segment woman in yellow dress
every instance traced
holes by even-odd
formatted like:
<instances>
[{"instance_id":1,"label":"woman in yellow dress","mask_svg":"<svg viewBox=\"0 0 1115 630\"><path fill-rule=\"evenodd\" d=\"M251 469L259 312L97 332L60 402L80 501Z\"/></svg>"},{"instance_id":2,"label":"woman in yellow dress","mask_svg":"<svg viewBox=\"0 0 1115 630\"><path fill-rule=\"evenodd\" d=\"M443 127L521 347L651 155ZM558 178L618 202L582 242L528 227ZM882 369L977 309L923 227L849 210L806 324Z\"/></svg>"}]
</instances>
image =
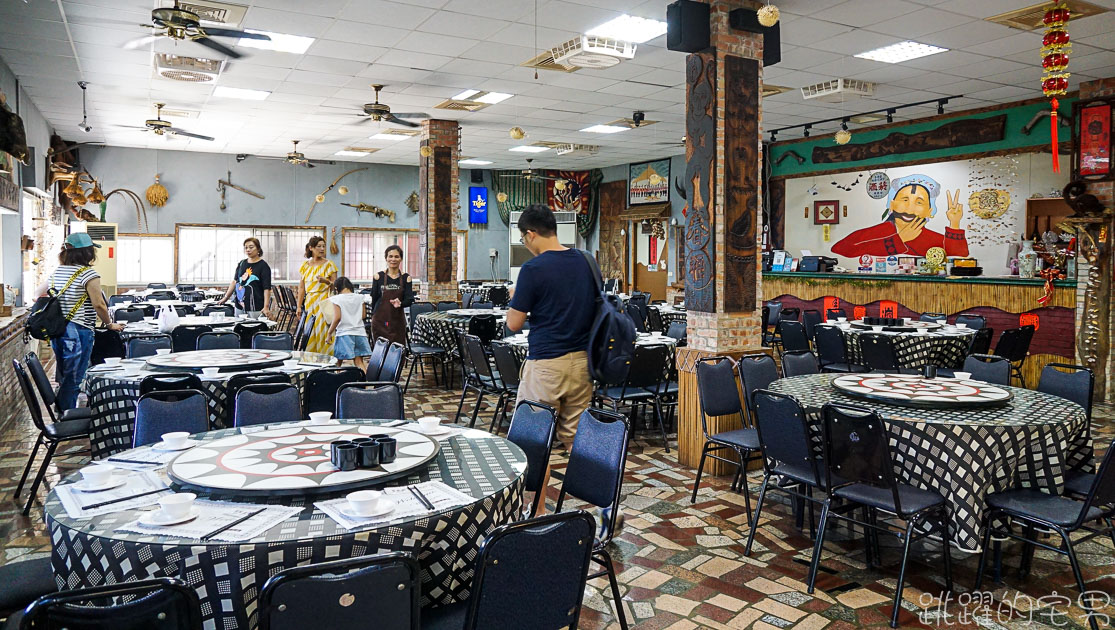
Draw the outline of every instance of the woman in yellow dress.
<instances>
[{"instance_id":1,"label":"woman in yellow dress","mask_svg":"<svg viewBox=\"0 0 1115 630\"><path fill-rule=\"evenodd\" d=\"M297 299L299 306L298 314L301 316L303 309L310 315L316 316L306 349L308 352L329 353L331 345L326 335L330 325L325 316L323 308L332 306L328 301L331 287L338 273L337 267L326 258L326 242L323 237L313 236L308 241L305 252L306 261L300 266L300 282Z\"/></svg>"}]
</instances>

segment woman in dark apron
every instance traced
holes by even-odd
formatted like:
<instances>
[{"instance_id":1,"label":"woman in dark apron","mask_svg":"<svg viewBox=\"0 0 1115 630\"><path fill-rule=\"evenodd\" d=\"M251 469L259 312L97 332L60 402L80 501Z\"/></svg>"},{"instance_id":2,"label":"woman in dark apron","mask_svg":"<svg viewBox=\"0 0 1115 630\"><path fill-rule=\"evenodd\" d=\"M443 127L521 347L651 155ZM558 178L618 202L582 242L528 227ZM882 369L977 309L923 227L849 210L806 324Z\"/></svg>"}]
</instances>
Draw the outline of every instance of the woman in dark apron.
<instances>
[{"instance_id":1,"label":"woman in dark apron","mask_svg":"<svg viewBox=\"0 0 1115 630\"><path fill-rule=\"evenodd\" d=\"M397 245L391 245L384 251L388 269L377 274L372 286L373 312L371 326L373 339L385 338L391 342L406 344L406 322L404 310L415 301L409 275L400 271L404 251Z\"/></svg>"}]
</instances>

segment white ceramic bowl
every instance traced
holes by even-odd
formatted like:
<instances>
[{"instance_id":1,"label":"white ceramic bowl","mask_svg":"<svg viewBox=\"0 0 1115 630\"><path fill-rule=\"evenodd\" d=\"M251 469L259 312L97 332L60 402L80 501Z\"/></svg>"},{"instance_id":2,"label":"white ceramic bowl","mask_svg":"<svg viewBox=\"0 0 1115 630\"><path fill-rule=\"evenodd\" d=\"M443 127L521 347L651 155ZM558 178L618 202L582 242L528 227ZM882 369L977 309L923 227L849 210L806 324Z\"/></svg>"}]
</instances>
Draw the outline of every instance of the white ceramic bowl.
<instances>
[{"instance_id":1,"label":"white ceramic bowl","mask_svg":"<svg viewBox=\"0 0 1115 630\"><path fill-rule=\"evenodd\" d=\"M80 472L87 484L94 486L99 486L103 485L109 481L114 471L113 467L102 465L92 465L82 468Z\"/></svg>"},{"instance_id":2,"label":"white ceramic bowl","mask_svg":"<svg viewBox=\"0 0 1115 630\"><path fill-rule=\"evenodd\" d=\"M969 380L972 375L970 372L956 371L954 373L954 377L961 380Z\"/></svg>"},{"instance_id":3,"label":"white ceramic bowl","mask_svg":"<svg viewBox=\"0 0 1115 630\"><path fill-rule=\"evenodd\" d=\"M319 425L328 424L332 417L332 412L326 411L319 411L317 412L311 412L308 414L311 425Z\"/></svg>"},{"instance_id":4,"label":"white ceramic bowl","mask_svg":"<svg viewBox=\"0 0 1115 630\"><path fill-rule=\"evenodd\" d=\"M171 353L173 351L170 349L160 348L155 351L157 355L166 355Z\"/></svg>"},{"instance_id":5,"label":"white ceramic bowl","mask_svg":"<svg viewBox=\"0 0 1115 630\"><path fill-rule=\"evenodd\" d=\"M441 424L441 418L434 416L428 416L417 419L417 421L420 427L425 433L436 429Z\"/></svg>"},{"instance_id":6,"label":"white ceramic bowl","mask_svg":"<svg viewBox=\"0 0 1115 630\"><path fill-rule=\"evenodd\" d=\"M132 377L139 375L142 370L142 365L134 364L129 365L125 365L123 371L123 375L127 376Z\"/></svg>"},{"instance_id":7,"label":"white ceramic bowl","mask_svg":"<svg viewBox=\"0 0 1115 630\"><path fill-rule=\"evenodd\" d=\"M843 323L847 321L847 318L845 317L838 317L837 320L839 323Z\"/></svg>"},{"instance_id":8,"label":"white ceramic bowl","mask_svg":"<svg viewBox=\"0 0 1115 630\"><path fill-rule=\"evenodd\" d=\"M968 325L964 323L958 323L954 325L956 326L955 327L962 330L968 328Z\"/></svg>"},{"instance_id":9,"label":"white ceramic bowl","mask_svg":"<svg viewBox=\"0 0 1115 630\"><path fill-rule=\"evenodd\" d=\"M122 358L118 357L107 357L104 359L104 363L109 366L117 366L121 364Z\"/></svg>"},{"instance_id":10,"label":"white ceramic bowl","mask_svg":"<svg viewBox=\"0 0 1115 630\"><path fill-rule=\"evenodd\" d=\"M872 331L875 332L883 332L884 327L882 326L872 326Z\"/></svg>"},{"instance_id":11,"label":"white ceramic bowl","mask_svg":"<svg viewBox=\"0 0 1115 630\"><path fill-rule=\"evenodd\" d=\"M371 490L363 490L350 493L346 496L351 512L361 515L366 514L374 514L378 508L381 498L382 492Z\"/></svg>"},{"instance_id":12,"label":"white ceramic bowl","mask_svg":"<svg viewBox=\"0 0 1115 630\"><path fill-rule=\"evenodd\" d=\"M188 514L196 498L196 494L187 492L185 493L175 493L161 498L158 502L165 516L172 519L185 517Z\"/></svg>"},{"instance_id":13,"label":"white ceramic bowl","mask_svg":"<svg viewBox=\"0 0 1115 630\"><path fill-rule=\"evenodd\" d=\"M164 446L171 449L178 449L184 447L189 437L189 432L179 431L181 432L171 432L160 435Z\"/></svg>"},{"instance_id":14,"label":"white ceramic bowl","mask_svg":"<svg viewBox=\"0 0 1115 630\"><path fill-rule=\"evenodd\" d=\"M299 359L288 359L283 362L284 367L291 369L297 368L299 363Z\"/></svg>"},{"instance_id":15,"label":"white ceramic bowl","mask_svg":"<svg viewBox=\"0 0 1115 630\"><path fill-rule=\"evenodd\" d=\"M202 369L202 374L208 377L213 377L217 376L220 372L220 367L206 367Z\"/></svg>"}]
</instances>

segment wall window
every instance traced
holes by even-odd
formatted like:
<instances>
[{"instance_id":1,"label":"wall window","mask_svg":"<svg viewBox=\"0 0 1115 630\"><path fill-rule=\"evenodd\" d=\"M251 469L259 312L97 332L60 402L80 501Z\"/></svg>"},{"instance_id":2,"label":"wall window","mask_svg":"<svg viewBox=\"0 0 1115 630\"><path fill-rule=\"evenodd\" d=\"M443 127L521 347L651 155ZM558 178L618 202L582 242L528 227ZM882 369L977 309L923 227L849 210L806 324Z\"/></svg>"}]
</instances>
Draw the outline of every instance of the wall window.
<instances>
[{"instance_id":1,"label":"wall window","mask_svg":"<svg viewBox=\"0 0 1115 630\"><path fill-rule=\"evenodd\" d=\"M305 245L311 236L324 236L324 227L300 228L286 228L270 226L204 226L185 224L177 224L178 246L178 283L225 285L231 280L238 262L244 258L243 241L251 236L260 239L265 261L271 266L273 282L297 282L299 278L298 270L304 259Z\"/></svg>"},{"instance_id":2,"label":"wall window","mask_svg":"<svg viewBox=\"0 0 1115 630\"><path fill-rule=\"evenodd\" d=\"M343 233L343 262L342 273L355 283L370 283L378 272L386 268L384 253L389 245L398 245L404 250L402 270L414 276L421 270L418 232L414 230L391 230L352 228L344 228ZM467 233L459 230L456 234L458 252L457 269L457 280L464 280L467 267Z\"/></svg>"},{"instance_id":3,"label":"wall window","mask_svg":"<svg viewBox=\"0 0 1115 630\"><path fill-rule=\"evenodd\" d=\"M151 282L174 282L174 236L153 234L119 234L117 241L117 285L145 285Z\"/></svg>"}]
</instances>

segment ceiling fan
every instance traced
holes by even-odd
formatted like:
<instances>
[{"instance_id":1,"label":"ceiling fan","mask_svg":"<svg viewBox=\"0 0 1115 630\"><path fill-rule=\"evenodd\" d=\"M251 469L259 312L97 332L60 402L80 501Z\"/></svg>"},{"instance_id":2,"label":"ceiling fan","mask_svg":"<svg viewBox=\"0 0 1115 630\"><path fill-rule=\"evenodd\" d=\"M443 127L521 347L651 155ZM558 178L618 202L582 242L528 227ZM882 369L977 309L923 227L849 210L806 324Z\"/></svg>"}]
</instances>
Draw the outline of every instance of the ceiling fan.
<instances>
[{"instance_id":1,"label":"ceiling fan","mask_svg":"<svg viewBox=\"0 0 1115 630\"><path fill-rule=\"evenodd\" d=\"M196 13L180 8L177 1L172 8L158 8L151 11L151 24L141 24L142 27L156 29L156 33L128 42L124 47L130 49L145 45L162 37L166 37L179 41L194 41L201 45L234 59L242 58L242 54L210 38L215 37L227 37L265 40L270 41L269 35L253 33L232 29L204 26L200 25L200 18Z\"/></svg>"},{"instance_id":2,"label":"ceiling fan","mask_svg":"<svg viewBox=\"0 0 1115 630\"><path fill-rule=\"evenodd\" d=\"M529 181L538 180L565 181L565 178L554 177L535 172L532 166L533 158L526 158L527 168L523 169L516 173L502 173L499 177L508 178L522 178Z\"/></svg>"},{"instance_id":3,"label":"ceiling fan","mask_svg":"<svg viewBox=\"0 0 1115 630\"><path fill-rule=\"evenodd\" d=\"M174 127L170 121L165 121L161 119L161 111L165 104L163 103L156 103L157 113L156 119L147 119L144 126L116 125L117 128L139 129L145 131L151 131L160 136L168 135L173 136L181 136L203 140L211 141L215 138L193 133Z\"/></svg>"},{"instance_id":4,"label":"ceiling fan","mask_svg":"<svg viewBox=\"0 0 1115 630\"><path fill-rule=\"evenodd\" d=\"M299 152L297 147L299 140L292 141L294 147L292 152L287 153L285 157L257 156L259 159L276 160L282 160L294 166L301 166L307 168L315 168L315 164L331 165L336 163L333 161L308 159L303 153ZM238 163L249 156L245 154L240 154L236 156Z\"/></svg>"},{"instance_id":5,"label":"ceiling fan","mask_svg":"<svg viewBox=\"0 0 1115 630\"><path fill-rule=\"evenodd\" d=\"M429 118L428 114L422 113L392 113L391 109L388 105L379 103L379 94L381 89L386 86L380 84L372 84L371 86L375 91L375 103L367 103L363 105L363 115L368 116L360 123L371 121L379 122L384 121L410 127L419 127L417 123L402 118Z\"/></svg>"}]
</instances>

